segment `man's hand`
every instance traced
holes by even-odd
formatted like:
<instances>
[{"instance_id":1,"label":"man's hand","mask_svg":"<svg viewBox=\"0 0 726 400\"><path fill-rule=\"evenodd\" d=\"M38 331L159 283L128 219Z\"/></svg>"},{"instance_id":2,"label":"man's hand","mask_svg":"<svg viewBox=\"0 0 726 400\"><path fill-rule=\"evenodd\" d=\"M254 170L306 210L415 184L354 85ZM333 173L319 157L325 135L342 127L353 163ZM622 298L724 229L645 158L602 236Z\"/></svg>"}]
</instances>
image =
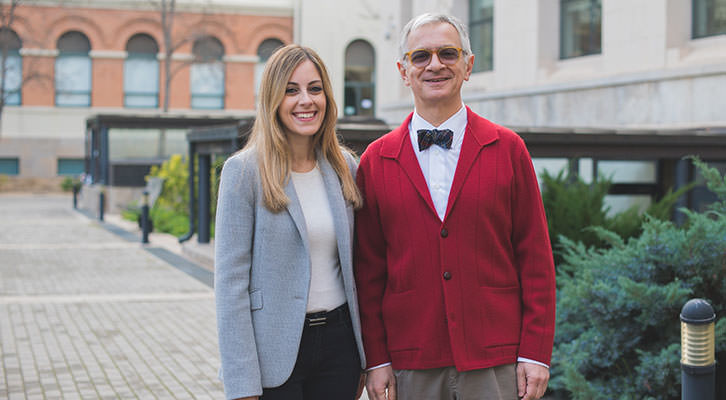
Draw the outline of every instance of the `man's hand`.
<instances>
[{"instance_id":1,"label":"man's hand","mask_svg":"<svg viewBox=\"0 0 726 400\"><path fill-rule=\"evenodd\" d=\"M516 369L518 392L518 396L524 400L533 400L540 399L544 394L547 387L549 376L549 369L543 366L532 363L523 362L519 362Z\"/></svg>"},{"instance_id":2,"label":"man's hand","mask_svg":"<svg viewBox=\"0 0 726 400\"><path fill-rule=\"evenodd\" d=\"M396 382L392 367L389 365L387 366L378 368L368 371L366 382L366 388L370 400L396 400Z\"/></svg>"}]
</instances>

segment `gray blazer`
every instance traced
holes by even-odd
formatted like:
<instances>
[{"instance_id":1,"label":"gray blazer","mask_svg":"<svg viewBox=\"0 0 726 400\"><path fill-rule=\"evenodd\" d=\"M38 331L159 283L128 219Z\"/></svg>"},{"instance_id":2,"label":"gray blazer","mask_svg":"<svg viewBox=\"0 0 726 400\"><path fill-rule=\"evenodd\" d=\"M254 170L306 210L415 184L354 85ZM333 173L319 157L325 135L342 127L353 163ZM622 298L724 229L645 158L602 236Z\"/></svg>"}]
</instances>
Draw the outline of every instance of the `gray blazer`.
<instances>
[{"instance_id":1,"label":"gray blazer","mask_svg":"<svg viewBox=\"0 0 726 400\"><path fill-rule=\"evenodd\" d=\"M220 372L227 399L262 395L262 387L275 387L284 383L290 376L296 360L304 322L310 282L310 255L304 216L291 179L284 189L291 202L285 211L273 214L264 205L257 161L255 151L246 150L228 158L222 170L216 217L215 236L215 290L219 343L222 367ZM318 164L324 180L333 217L345 291L361 361L361 369L365 366L360 327L357 296L352 267L353 209L344 200L339 179L327 160L318 157ZM355 159L345 152L352 175L357 169Z\"/></svg>"}]
</instances>

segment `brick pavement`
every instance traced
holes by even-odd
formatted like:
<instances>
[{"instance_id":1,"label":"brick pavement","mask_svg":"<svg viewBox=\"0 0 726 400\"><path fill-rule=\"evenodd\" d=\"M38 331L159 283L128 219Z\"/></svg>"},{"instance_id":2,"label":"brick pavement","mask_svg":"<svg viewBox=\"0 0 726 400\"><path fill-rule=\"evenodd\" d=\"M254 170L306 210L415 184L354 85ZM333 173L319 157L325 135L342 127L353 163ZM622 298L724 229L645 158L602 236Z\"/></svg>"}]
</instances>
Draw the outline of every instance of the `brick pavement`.
<instances>
[{"instance_id":1,"label":"brick pavement","mask_svg":"<svg viewBox=\"0 0 726 400\"><path fill-rule=\"evenodd\" d=\"M107 231L95 221L72 211L70 196L1 194L0 199L0 399L223 399L222 388L216 377L218 362L213 293L211 288L153 255L139 244L126 241Z\"/></svg>"}]
</instances>

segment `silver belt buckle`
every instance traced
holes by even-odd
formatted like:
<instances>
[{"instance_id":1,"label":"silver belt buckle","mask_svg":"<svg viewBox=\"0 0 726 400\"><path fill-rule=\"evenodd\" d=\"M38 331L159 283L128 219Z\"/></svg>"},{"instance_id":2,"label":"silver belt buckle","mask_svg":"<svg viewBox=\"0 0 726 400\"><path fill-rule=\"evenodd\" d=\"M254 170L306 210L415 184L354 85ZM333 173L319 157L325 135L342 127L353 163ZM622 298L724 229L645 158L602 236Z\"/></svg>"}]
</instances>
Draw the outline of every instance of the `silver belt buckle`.
<instances>
[{"instance_id":1,"label":"silver belt buckle","mask_svg":"<svg viewBox=\"0 0 726 400\"><path fill-rule=\"evenodd\" d=\"M325 316L321 317L315 318L309 318L308 321L308 326L318 326L325 325L326 323L327 317Z\"/></svg>"}]
</instances>

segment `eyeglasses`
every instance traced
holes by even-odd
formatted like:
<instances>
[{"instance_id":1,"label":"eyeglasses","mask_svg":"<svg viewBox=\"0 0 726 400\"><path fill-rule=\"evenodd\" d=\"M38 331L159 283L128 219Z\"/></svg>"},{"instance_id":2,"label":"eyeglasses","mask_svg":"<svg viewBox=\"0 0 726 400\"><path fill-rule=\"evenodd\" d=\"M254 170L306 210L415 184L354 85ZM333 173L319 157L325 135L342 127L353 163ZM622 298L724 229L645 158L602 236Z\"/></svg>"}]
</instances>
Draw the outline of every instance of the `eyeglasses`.
<instances>
[{"instance_id":1,"label":"eyeglasses","mask_svg":"<svg viewBox=\"0 0 726 400\"><path fill-rule=\"evenodd\" d=\"M412 50L412 51L405 53L404 58L408 57L412 65L419 68L423 68L429 65L432 59L432 54L436 53L439 60L442 64L449 65L456 64L460 57L463 51L461 48L453 47L442 47L435 50L423 49Z\"/></svg>"}]
</instances>

